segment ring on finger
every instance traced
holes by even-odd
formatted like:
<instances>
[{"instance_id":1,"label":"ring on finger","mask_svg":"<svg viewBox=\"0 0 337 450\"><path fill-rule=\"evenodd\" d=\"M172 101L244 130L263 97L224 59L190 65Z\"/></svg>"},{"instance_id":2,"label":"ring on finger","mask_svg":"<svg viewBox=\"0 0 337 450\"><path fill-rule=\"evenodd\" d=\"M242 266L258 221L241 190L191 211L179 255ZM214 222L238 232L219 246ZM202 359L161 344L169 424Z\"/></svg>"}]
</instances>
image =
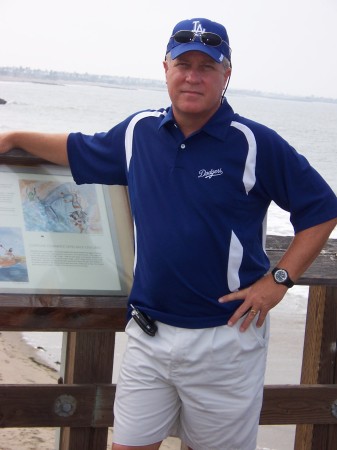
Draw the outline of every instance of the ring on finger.
<instances>
[{"instance_id":1,"label":"ring on finger","mask_svg":"<svg viewBox=\"0 0 337 450\"><path fill-rule=\"evenodd\" d=\"M258 312L258 311L252 308L250 311L250 313L254 318Z\"/></svg>"}]
</instances>

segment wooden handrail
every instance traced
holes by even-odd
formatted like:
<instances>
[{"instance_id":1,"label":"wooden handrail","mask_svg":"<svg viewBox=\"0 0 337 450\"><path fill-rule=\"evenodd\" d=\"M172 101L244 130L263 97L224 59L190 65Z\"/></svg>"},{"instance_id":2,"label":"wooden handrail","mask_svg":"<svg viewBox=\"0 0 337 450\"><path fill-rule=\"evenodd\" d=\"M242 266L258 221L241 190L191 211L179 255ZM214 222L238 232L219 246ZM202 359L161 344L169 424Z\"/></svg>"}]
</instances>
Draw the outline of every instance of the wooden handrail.
<instances>
[{"instance_id":1,"label":"wooden handrail","mask_svg":"<svg viewBox=\"0 0 337 450\"><path fill-rule=\"evenodd\" d=\"M115 385L109 384L30 385L13 385L5 384L0 386L0 397L7 400L1 407L0 427L99 427L113 427L113 417L111 413L115 395ZM264 400L260 420L260 425L311 424L337 424L337 417L333 416L331 410L326 405L333 405L337 397L337 385L301 385L295 386L269 385L264 387Z\"/></svg>"}]
</instances>

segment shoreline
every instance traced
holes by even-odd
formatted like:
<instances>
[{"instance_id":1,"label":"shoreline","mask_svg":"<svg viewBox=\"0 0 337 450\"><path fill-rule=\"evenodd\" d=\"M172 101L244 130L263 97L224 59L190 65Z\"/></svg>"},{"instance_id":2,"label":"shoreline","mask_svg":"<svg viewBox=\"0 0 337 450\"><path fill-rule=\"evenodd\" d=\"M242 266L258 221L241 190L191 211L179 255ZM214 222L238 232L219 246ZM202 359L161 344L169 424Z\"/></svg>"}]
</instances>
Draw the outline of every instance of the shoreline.
<instances>
[{"instance_id":1,"label":"shoreline","mask_svg":"<svg viewBox=\"0 0 337 450\"><path fill-rule=\"evenodd\" d=\"M55 86L74 85L84 85L118 89L136 90L141 89L149 90L166 91L166 85L160 80L156 80L121 77L115 76L107 77L96 75L89 75L77 74L81 77L71 77L72 73L60 72L56 79L41 75L42 71L36 70L37 74L33 75L5 75L0 73L0 81L7 82L22 82L42 84ZM256 97L275 100L307 102L314 103L320 103L337 104L337 98L331 97L318 97L311 95L298 95L252 90L241 88L233 88L227 93L230 95L241 95L251 97Z\"/></svg>"},{"instance_id":2,"label":"shoreline","mask_svg":"<svg viewBox=\"0 0 337 450\"><path fill-rule=\"evenodd\" d=\"M58 382L59 372L48 364L39 354L39 350L34 348L26 342L21 332L11 331L0 332L0 381L13 384L32 383L32 375L34 375L34 383L39 384ZM27 369L27 372L23 370L21 369Z\"/></svg>"},{"instance_id":3,"label":"shoreline","mask_svg":"<svg viewBox=\"0 0 337 450\"><path fill-rule=\"evenodd\" d=\"M0 382L3 384L57 384L58 372L51 368L39 359L38 351L26 343L21 333L17 332L6 331L0 333ZM42 450L55 450L55 428L0 428L0 450L18 450L18 448L32 448Z\"/></svg>"}]
</instances>

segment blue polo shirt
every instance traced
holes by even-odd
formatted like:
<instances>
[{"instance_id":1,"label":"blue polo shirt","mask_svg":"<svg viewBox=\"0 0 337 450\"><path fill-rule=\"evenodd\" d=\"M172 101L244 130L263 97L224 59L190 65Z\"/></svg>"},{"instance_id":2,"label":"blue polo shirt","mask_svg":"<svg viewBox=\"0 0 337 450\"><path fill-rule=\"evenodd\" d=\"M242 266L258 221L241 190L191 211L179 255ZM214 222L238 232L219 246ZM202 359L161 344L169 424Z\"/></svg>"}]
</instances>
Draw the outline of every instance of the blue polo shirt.
<instances>
[{"instance_id":1,"label":"blue polo shirt","mask_svg":"<svg viewBox=\"0 0 337 450\"><path fill-rule=\"evenodd\" d=\"M220 296L248 286L263 276L269 270L269 262L264 248L267 210L272 200L289 212L295 233L331 219L337 216L337 197L319 174L283 139L271 129L235 114L226 101L202 129L186 138L175 123L171 108L138 112L106 132L89 136L78 133L70 134L68 140L68 155L73 176L76 183L120 184L128 186L135 229L135 260L134 281L129 300L156 320L178 327L201 328L225 325L241 301L218 304Z\"/></svg>"}]
</instances>

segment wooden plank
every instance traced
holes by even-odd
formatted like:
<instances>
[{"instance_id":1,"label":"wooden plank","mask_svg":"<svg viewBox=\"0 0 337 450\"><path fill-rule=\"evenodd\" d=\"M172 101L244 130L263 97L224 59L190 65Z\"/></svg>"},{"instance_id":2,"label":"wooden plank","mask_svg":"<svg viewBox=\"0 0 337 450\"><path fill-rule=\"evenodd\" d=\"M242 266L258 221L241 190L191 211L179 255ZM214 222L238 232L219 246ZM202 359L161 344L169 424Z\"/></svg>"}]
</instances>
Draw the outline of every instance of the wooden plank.
<instances>
[{"instance_id":1,"label":"wooden plank","mask_svg":"<svg viewBox=\"0 0 337 450\"><path fill-rule=\"evenodd\" d=\"M73 351L74 358L67 358L67 365L64 379L65 383L83 384L90 383L111 383L112 377L113 362L115 339L115 332L83 332L71 333L71 339L68 345L68 352ZM69 370L71 365L71 375Z\"/></svg>"},{"instance_id":2,"label":"wooden plank","mask_svg":"<svg viewBox=\"0 0 337 450\"><path fill-rule=\"evenodd\" d=\"M116 309L109 308L103 309L59 308L15 308L5 307L0 309L0 329L3 331L65 331L88 330L92 331L105 330L124 331L126 323L126 308Z\"/></svg>"},{"instance_id":3,"label":"wooden plank","mask_svg":"<svg viewBox=\"0 0 337 450\"><path fill-rule=\"evenodd\" d=\"M102 384L96 385L92 384L74 385L11 385L5 384L0 386L0 428L27 427L89 427L105 428L113 425L113 406L116 386L111 384L106 385ZM61 399L67 404L68 401L69 405L73 397L76 401L76 409L74 413L68 416L60 415L57 413Z\"/></svg>"},{"instance_id":4,"label":"wooden plank","mask_svg":"<svg viewBox=\"0 0 337 450\"><path fill-rule=\"evenodd\" d=\"M90 426L92 421L92 413L95 407L96 389L95 385L79 385L75 386L69 385L9 385L5 384L0 386L0 427L56 427L74 425L81 427ZM76 402L74 411L69 417L56 414L59 409L61 412L60 398L65 398L64 404L66 411L74 398Z\"/></svg>"},{"instance_id":5,"label":"wooden plank","mask_svg":"<svg viewBox=\"0 0 337 450\"><path fill-rule=\"evenodd\" d=\"M76 428L105 428L113 425L113 418L112 409L115 393L115 386L111 384L99 383L100 384L50 385L0 385L0 427L65 427L70 426ZM308 423L337 425L337 419L331 414L331 405L337 398L337 385L292 385L288 386L278 385L274 386L270 385L264 388L264 398L260 421L260 425L280 424L301 424ZM60 416L55 413L55 401L64 395L74 397L76 401L76 410L70 417Z\"/></svg>"},{"instance_id":6,"label":"wooden plank","mask_svg":"<svg viewBox=\"0 0 337 450\"><path fill-rule=\"evenodd\" d=\"M337 355L336 351L337 335L337 288L325 287L325 301L326 305L323 320L322 335L320 357L317 379L319 383L337 383ZM314 424L312 428L311 450L319 448L325 448L330 449L337 448L337 425L322 426Z\"/></svg>"},{"instance_id":7,"label":"wooden plank","mask_svg":"<svg viewBox=\"0 0 337 450\"><path fill-rule=\"evenodd\" d=\"M67 383L111 383L112 377L113 364L115 340L115 332L102 332L86 332L68 333L68 340L66 348L66 365L64 369L64 381ZM104 428L91 427L84 430L82 429L71 427L61 429L60 444L59 450L101 450L106 450L108 427L112 425L113 413L113 404L110 400L107 407L105 401L109 396L106 390L105 392L106 396L103 400L101 395L96 395L95 409L92 412L92 418L100 418L100 427L106 416L110 418L109 424ZM100 412L96 411L100 408L104 409Z\"/></svg>"},{"instance_id":8,"label":"wooden plank","mask_svg":"<svg viewBox=\"0 0 337 450\"><path fill-rule=\"evenodd\" d=\"M96 386L96 400L94 413L93 418L93 424L97 427L109 427L113 425L113 410L116 386L114 385L101 384Z\"/></svg>"},{"instance_id":9,"label":"wooden plank","mask_svg":"<svg viewBox=\"0 0 337 450\"><path fill-rule=\"evenodd\" d=\"M68 432L61 435L60 440L59 449L66 450L84 450L88 449L93 450L107 450L108 429L106 428L99 429L87 428L72 428L68 430ZM70 430L72 434L69 434Z\"/></svg>"},{"instance_id":10,"label":"wooden plank","mask_svg":"<svg viewBox=\"0 0 337 450\"><path fill-rule=\"evenodd\" d=\"M318 378L319 363L321 355L322 341L323 326L326 307L325 287L310 287L309 294L304 343L301 378L301 383L313 384L317 382ZM313 431L313 424L297 425L294 446L294 450L310 450L312 447Z\"/></svg>"},{"instance_id":11,"label":"wooden plank","mask_svg":"<svg viewBox=\"0 0 337 450\"><path fill-rule=\"evenodd\" d=\"M307 385L293 386L282 385L278 386L265 386L264 393L263 405L260 418L260 424L264 425L279 424L277 425L294 424L332 424L337 425L337 419L331 414L331 405L337 398L337 385Z\"/></svg>"},{"instance_id":12,"label":"wooden plank","mask_svg":"<svg viewBox=\"0 0 337 450\"><path fill-rule=\"evenodd\" d=\"M304 343L302 368L301 377L301 383L306 384L317 383L319 379L319 369L323 351L324 354L323 335L324 331L323 329L328 307L326 293L326 288L323 286L315 286L310 288L309 292L308 305Z\"/></svg>"},{"instance_id":13,"label":"wooden plank","mask_svg":"<svg viewBox=\"0 0 337 450\"><path fill-rule=\"evenodd\" d=\"M0 295L0 329L4 331L65 331L88 330L106 330L123 331L126 323L126 311L127 297L70 297L29 295L25 296L18 296L6 294Z\"/></svg>"},{"instance_id":14,"label":"wooden plank","mask_svg":"<svg viewBox=\"0 0 337 450\"><path fill-rule=\"evenodd\" d=\"M304 344L301 383L311 384L323 383L336 385L337 379L337 356L336 352L337 332L337 287L321 286L315 286L310 288L309 294L308 309ZM308 425L298 426L296 430L295 445L295 450L315 450L318 448L335 448L329 445L335 445L337 438L337 426L321 426L317 420L316 425Z\"/></svg>"}]
</instances>

